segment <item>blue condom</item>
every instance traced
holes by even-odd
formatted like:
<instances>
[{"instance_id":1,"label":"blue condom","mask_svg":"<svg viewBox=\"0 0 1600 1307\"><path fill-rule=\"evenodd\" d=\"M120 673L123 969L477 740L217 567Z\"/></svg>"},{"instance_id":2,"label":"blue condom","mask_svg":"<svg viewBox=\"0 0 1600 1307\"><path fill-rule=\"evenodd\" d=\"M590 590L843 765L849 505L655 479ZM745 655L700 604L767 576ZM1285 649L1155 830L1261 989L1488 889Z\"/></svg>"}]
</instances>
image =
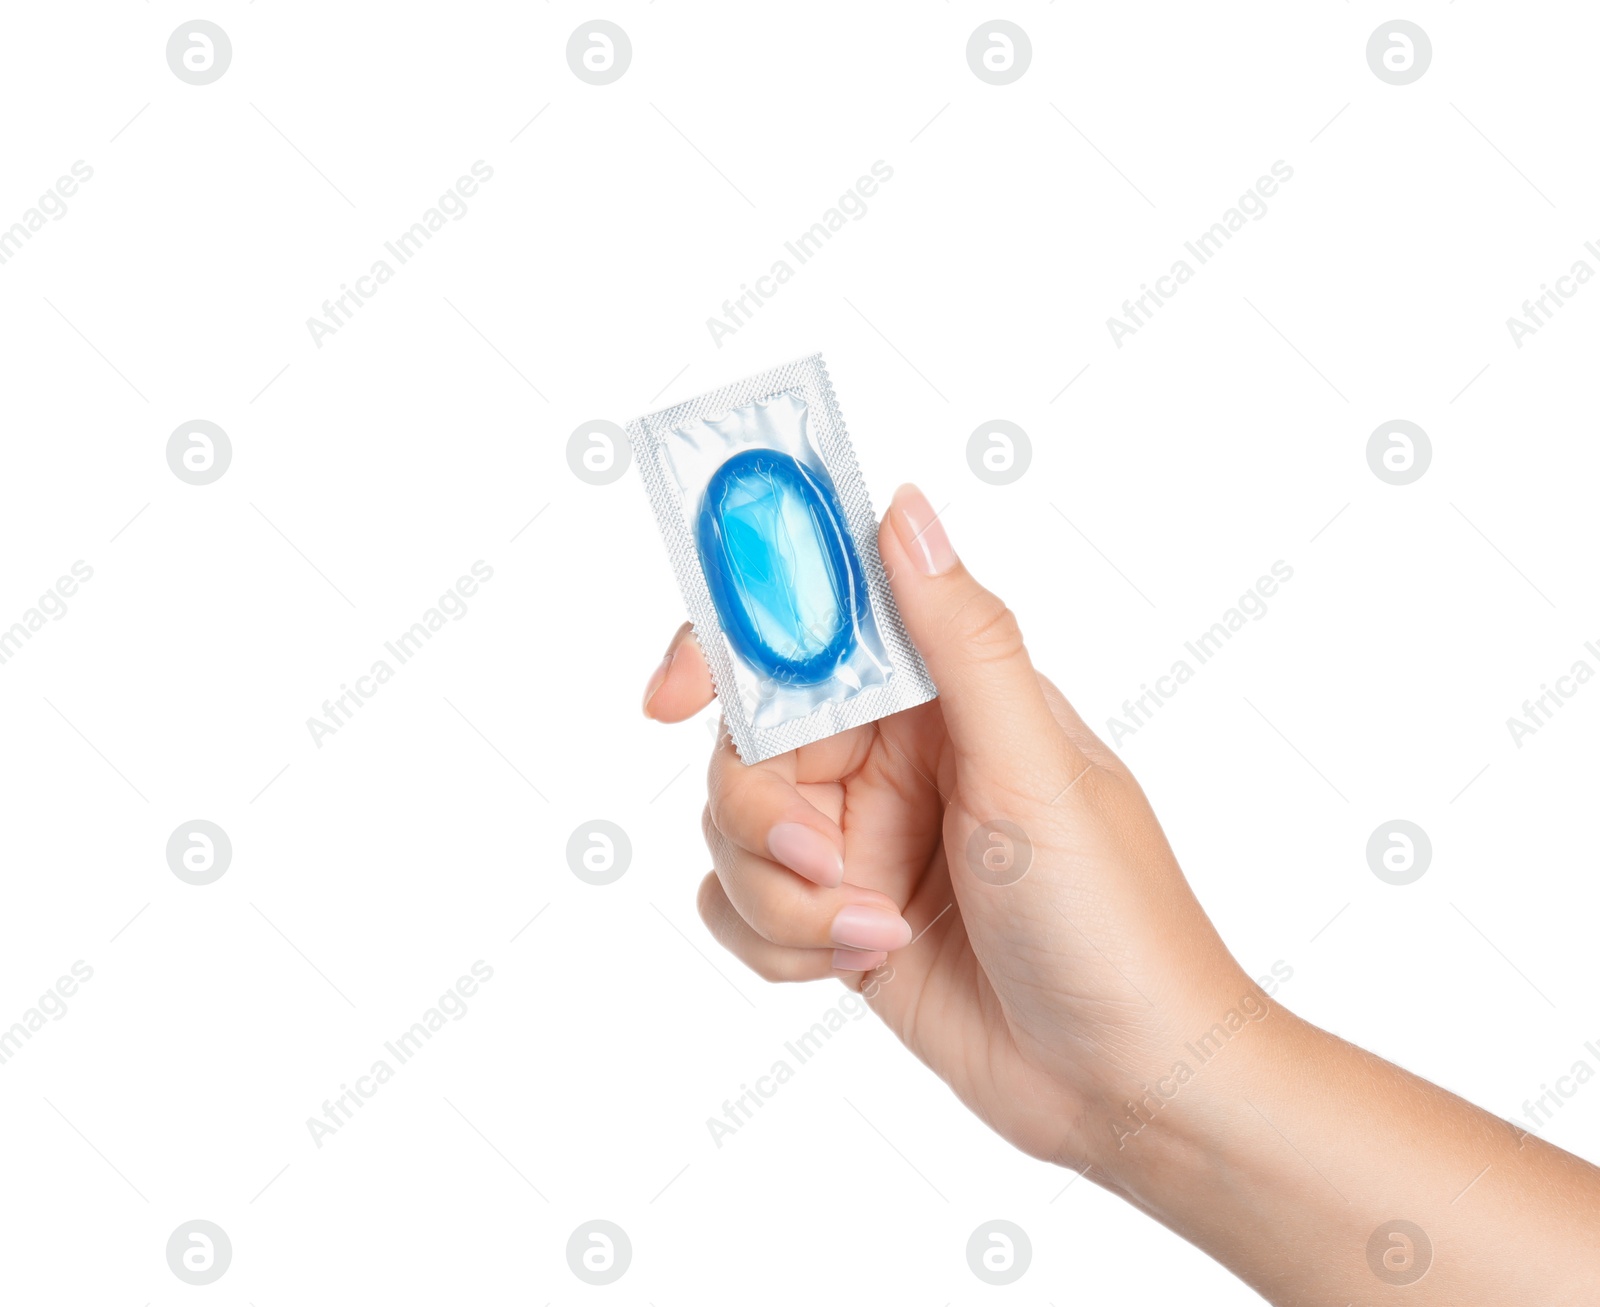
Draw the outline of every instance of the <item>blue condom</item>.
<instances>
[{"instance_id":1,"label":"blue condom","mask_svg":"<svg viewBox=\"0 0 1600 1307\"><path fill-rule=\"evenodd\" d=\"M712 599L724 631L735 652L764 675L788 685L812 685L828 680L856 649L859 618L870 610L862 567L833 488L788 454L754 447L731 456L714 472L703 493L696 530L698 551Z\"/></svg>"},{"instance_id":2,"label":"blue condom","mask_svg":"<svg viewBox=\"0 0 1600 1307\"><path fill-rule=\"evenodd\" d=\"M938 694L903 626L877 553L877 526L822 356L813 354L629 422L627 431L701 650L712 673L727 733L744 764L754 764L932 701Z\"/></svg>"}]
</instances>

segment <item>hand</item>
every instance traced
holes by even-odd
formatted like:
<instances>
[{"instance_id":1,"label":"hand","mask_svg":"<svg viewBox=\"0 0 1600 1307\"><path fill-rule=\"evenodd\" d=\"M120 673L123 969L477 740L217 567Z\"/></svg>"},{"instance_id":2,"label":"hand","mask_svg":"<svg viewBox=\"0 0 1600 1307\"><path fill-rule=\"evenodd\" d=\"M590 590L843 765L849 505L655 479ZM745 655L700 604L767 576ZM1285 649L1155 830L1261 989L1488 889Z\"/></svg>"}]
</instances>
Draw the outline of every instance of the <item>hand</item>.
<instances>
[{"instance_id":1,"label":"hand","mask_svg":"<svg viewBox=\"0 0 1600 1307\"><path fill-rule=\"evenodd\" d=\"M1012 613L964 570L921 492L903 487L880 529L880 549L905 623L941 692L938 700L746 768L724 735L712 759L704 826L716 869L700 887L700 912L717 939L760 974L776 981L838 976L859 989L890 1028L1000 1134L1033 1155L1079 1169L1207 1251L1275 1303L1337 1306L1402 1289L1411 1307L1514 1303L1593 1304L1600 1279L1600 1170L1281 1010L1238 968L1193 896L1136 781L1049 682L1034 672ZM711 701L709 672L685 626L646 689L646 714L680 721Z\"/></svg>"},{"instance_id":2,"label":"hand","mask_svg":"<svg viewBox=\"0 0 1600 1307\"><path fill-rule=\"evenodd\" d=\"M768 980L797 981L836 975L861 991L897 1036L1000 1134L1031 1154L1080 1169L1119 1149L1119 1130L1136 1129L1122 1105L1172 1070L1178 1049L1244 998L1267 1002L1229 955L1196 901L1137 782L1051 683L1034 671L1012 612L962 567L924 495L909 486L897 493L880 532L880 551L906 626L941 692L935 701L747 768L724 733L711 761L703 826L716 866L699 891L700 914L719 942ZM675 722L700 711L713 697L707 666L686 623L646 689L646 714Z\"/></svg>"}]
</instances>

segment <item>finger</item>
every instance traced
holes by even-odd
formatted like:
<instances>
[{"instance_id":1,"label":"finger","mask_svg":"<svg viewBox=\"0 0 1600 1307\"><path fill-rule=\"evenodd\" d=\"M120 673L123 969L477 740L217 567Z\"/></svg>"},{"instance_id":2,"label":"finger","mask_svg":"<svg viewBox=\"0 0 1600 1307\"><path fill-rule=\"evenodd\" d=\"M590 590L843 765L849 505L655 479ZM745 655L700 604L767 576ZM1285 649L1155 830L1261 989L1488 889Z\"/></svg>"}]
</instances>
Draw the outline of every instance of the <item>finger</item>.
<instances>
[{"instance_id":1,"label":"finger","mask_svg":"<svg viewBox=\"0 0 1600 1307\"><path fill-rule=\"evenodd\" d=\"M846 883L835 888L823 888L801 879L776 862L737 847L721 836L705 817L707 843L712 849L715 871L732 905L758 935L777 945L793 948L849 948L872 952L888 952L908 944L913 934L895 901L879 891Z\"/></svg>"},{"instance_id":2,"label":"finger","mask_svg":"<svg viewBox=\"0 0 1600 1307\"><path fill-rule=\"evenodd\" d=\"M644 693L643 710L646 716L662 722L678 722L693 716L710 703L714 695L710 673L689 622L685 622L675 633L662 661L651 676Z\"/></svg>"},{"instance_id":3,"label":"finger","mask_svg":"<svg viewBox=\"0 0 1600 1307\"><path fill-rule=\"evenodd\" d=\"M836 822L817 809L795 786L796 762L793 752L749 766L740 761L730 739L725 734L714 751L708 773L708 810L712 824L731 844L779 863L818 886L839 886L845 875L843 835Z\"/></svg>"},{"instance_id":4,"label":"finger","mask_svg":"<svg viewBox=\"0 0 1600 1307\"><path fill-rule=\"evenodd\" d=\"M880 532L880 547L904 623L938 687L944 719L959 758L982 767L986 776L1003 778L1047 766L1082 765L1082 757L1054 721L1013 614L999 598L982 587L958 560L943 526L925 496L915 486L902 486L895 496Z\"/></svg>"},{"instance_id":5,"label":"finger","mask_svg":"<svg viewBox=\"0 0 1600 1307\"><path fill-rule=\"evenodd\" d=\"M1040 681L1047 702L1056 720L1079 751L1095 765L1113 770L1124 770L1121 758L1090 729L1064 694L1048 678L1041 676Z\"/></svg>"},{"instance_id":6,"label":"finger","mask_svg":"<svg viewBox=\"0 0 1600 1307\"><path fill-rule=\"evenodd\" d=\"M871 971L885 960L886 954L827 948L789 948L774 944L760 935L741 917L730 901L717 875L713 872L702 881L698 898L698 908L703 921L720 944L764 979L775 982L807 981L841 973L850 974Z\"/></svg>"}]
</instances>

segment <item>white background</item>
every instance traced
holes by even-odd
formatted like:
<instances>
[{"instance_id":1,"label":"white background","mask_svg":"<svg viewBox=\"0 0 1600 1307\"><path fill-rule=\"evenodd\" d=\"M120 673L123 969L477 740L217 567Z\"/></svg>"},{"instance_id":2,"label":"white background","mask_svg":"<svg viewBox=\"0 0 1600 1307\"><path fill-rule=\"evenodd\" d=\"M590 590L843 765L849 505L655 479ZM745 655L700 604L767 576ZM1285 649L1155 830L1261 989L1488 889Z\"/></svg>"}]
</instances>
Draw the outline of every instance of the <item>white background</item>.
<instances>
[{"instance_id":1,"label":"white background","mask_svg":"<svg viewBox=\"0 0 1600 1307\"><path fill-rule=\"evenodd\" d=\"M0 1273L5 1299L41 1303L632 1302L1254 1302L1203 1255L1087 1182L1012 1153L868 1018L848 1026L720 1150L704 1124L845 993L835 985L769 988L716 949L693 912L707 727L645 723L637 697L681 610L637 475L591 487L568 470L567 438L822 348L877 503L905 479L924 485L966 560L1018 610L1036 657L1098 729L1279 558L1295 578L1121 750L1142 779L1202 900L1247 968L1293 967L1279 997L1300 1013L1511 1118L1600 1041L1594 990L1596 684L1517 749L1505 721L1600 638L1592 575L1596 458L1591 402L1600 290L1587 286L1518 350L1504 323L1600 236L1593 154L1595 14L1580 6L1414 5L1434 62L1410 87L1380 82L1364 54L1386 5L1012 5L1034 61L1010 87L981 83L963 52L987 5L616 3L634 60L614 85L585 85L566 66L567 37L591 12L565 4L410 6L215 3L201 12L232 37L232 66L209 87L180 82L163 55L188 6L8 6L0 49L0 225L13 223L80 158L95 175L0 271L5 446L0 493L0 627L16 620L79 558L95 575L0 671L4 835L0 1026L11 1024L79 958L94 976L0 1071L6 1142ZM316 748L305 722L481 558L494 580L348 724ZM495 970L469 1006L319 1150L305 1125L478 958ZM894 179L720 350L705 321L881 158ZM1281 158L1293 181L1120 350L1105 322ZM315 346L305 322L480 159L494 179L336 335ZM1034 1263L1017 1285L990 1289L967 1270L966 1236L997 1216L1030 1233ZM580 1284L566 1266L567 1235L596 1216L629 1232L633 1266L609 1289ZM182 1285L166 1267L167 1235L193 1217L229 1232L233 1264L210 1288ZM1392 888L1367 868L1367 836L1395 816L1425 827L1435 854L1420 882ZM591 817L621 824L634 846L628 873L600 889L568 871L567 836ZM167 836L192 817L218 822L234 843L227 874L194 888L167 869ZM1368 434L1395 417L1429 432L1434 461L1414 485L1388 486L1366 466ZM185 485L166 466L168 434L195 417L227 430L233 463L213 485ZM968 470L967 436L996 417L1031 434L1029 473L997 489ZM1568 1100L1544 1133L1577 1153L1600 1156L1600 1086Z\"/></svg>"}]
</instances>

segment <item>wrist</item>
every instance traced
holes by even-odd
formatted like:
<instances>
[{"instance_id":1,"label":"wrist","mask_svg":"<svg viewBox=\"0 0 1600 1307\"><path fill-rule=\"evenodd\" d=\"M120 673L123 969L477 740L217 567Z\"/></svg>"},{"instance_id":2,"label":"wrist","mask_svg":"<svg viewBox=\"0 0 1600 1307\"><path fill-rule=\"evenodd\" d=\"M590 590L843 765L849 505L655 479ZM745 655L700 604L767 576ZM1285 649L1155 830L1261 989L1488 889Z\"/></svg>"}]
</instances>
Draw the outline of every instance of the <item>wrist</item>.
<instances>
[{"instance_id":1,"label":"wrist","mask_svg":"<svg viewBox=\"0 0 1600 1307\"><path fill-rule=\"evenodd\" d=\"M1194 1005L1171 1023L1175 1031L1184 1031L1146 1062L1146 1071L1107 1087L1083 1122L1091 1175L1149 1211L1165 1207L1164 1191L1211 1179L1225 1164L1238 1136L1262 1124L1249 1102L1270 1096L1269 1087L1286 1082L1296 1061L1293 1046L1315 1031L1241 975L1235 988L1219 987L1221 998Z\"/></svg>"}]
</instances>

